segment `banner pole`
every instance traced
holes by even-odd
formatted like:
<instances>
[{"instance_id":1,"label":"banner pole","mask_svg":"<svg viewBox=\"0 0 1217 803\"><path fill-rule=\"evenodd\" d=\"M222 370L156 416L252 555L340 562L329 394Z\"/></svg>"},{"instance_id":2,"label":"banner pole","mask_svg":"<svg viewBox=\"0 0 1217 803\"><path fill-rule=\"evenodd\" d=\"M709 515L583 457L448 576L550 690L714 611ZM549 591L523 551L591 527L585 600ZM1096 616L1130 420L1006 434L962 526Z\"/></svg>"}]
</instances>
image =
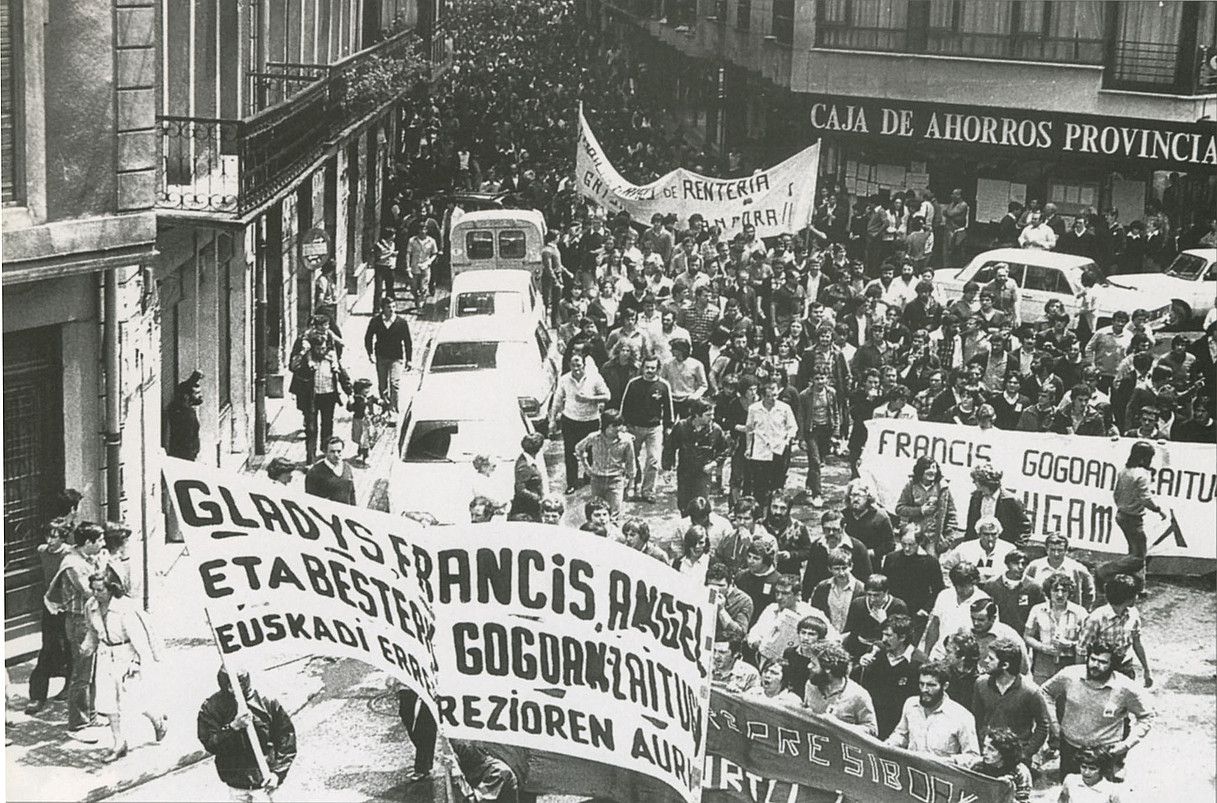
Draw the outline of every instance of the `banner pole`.
<instances>
[{"instance_id":1,"label":"banner pole","mask_svg":"<svg viewBox=\"0 0 1217 803\"><path fill-rule=\"evenodd\" d=\"M248 705L236 671L226 659L217 637L208 609L204 606L204 613L208 626L221 661L222 667L228 678L236 704L238 718L249 713ZM246 727L246 734L251 746L264 785L270 777L271 773L257 735L256 729L251 718Z\"/></svg>"}]
</instances>

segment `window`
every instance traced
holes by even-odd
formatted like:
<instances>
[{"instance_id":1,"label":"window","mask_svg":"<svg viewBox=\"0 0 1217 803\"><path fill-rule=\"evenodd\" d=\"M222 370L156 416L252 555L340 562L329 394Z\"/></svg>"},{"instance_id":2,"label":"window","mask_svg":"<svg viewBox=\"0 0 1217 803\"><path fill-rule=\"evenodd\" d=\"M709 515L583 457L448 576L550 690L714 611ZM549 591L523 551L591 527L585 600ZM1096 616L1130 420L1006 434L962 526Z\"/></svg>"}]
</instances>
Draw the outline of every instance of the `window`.
<instances>
[{"instance_id":1,"label":"window","mask_svg":"<svg viewBox=\"0 0 1217 803\"><path fill-rule=\"evenodd\" d=\"M526 242L523 230L513 229L499 231L498 240L500 259L524 259L526 252Z\"/></svg>"},{"instance_id":2,"label":"window","mask_svg":"<svg viewBox=\"0 0 1217 803\"><path fill-rule=\"evenodd\" d=\"M493 315L495 311L495 296L493 292L486 291L484 292L466 292L458 294L456 306L456 317L462 317L484 315Z\"/></svg>"},{"instance_id":3,"label":"window","mask_svg":"<svg viewBox=\"0 0 1217 803\"><path fill-rule=\"evenodd\" d=\"M742 31L746 31L750 30L751 13L751 0L737 0L736 27Z\"/></svg>"},{"instance_id":4,"label":"window","mask_svg":"<svg viewBox=\"0 0 1217 803\"><path fill-rule=\"evenodd\" d=\"M835 25L848 25L850 21L850 0L821 0L818 6L819 20L820 24Z\"/></svg>"},{"instance_id":5,"label":"window","mask_svg":"<svg viewBox=\"0 0 1217 803\"><path fill-rule=\"evenodd\" d=\"M1210 265L1206 259L1193 254L1181 253L1174 260L1164 273L1168 275L1188 280L1198 280L1208 267L1204 280L1212 280L1217 269L1217 262Z\"/></svg>"},{"instance_id":6,"label":"window","mask_svg":"<svg viewBox=\"0 0 1217 803\"><path fill-rule=\"evenodd\" d=\"M1023 264L1015 263L1000 263L995 261L987 263L980 268L972 278L972 280L978 283L981 287L990 282L995 278L995 266L999 264L1004 264L1008 265L1009 271L1009 276L1018 285L1022 286L1025 267Z\"/></svg>"},{"instance_id":7,"label":"window","mask_svg":"<svg viewBox=\"0 0 1217 803\"><path fill-rule=\"evenodd\" d=\"M1073 295L1068 281L1058 268L1031 265L1027 267L1026 278L1023 288L1029 291L1040 291L1059 294Z\"/></svg>"},{"instance_id":8,"label":"window","mask_svg":"<svg viewBox=\"0 0 1217 803\"><path fill-rule=\"evenodd\" d=\"M0 199L5 206L24 203L24 162L22 130L22 72L21 55L23 51L21 22L23 10L21 0L0 0L0 183Z\"/></svg>"},{"instance_id":9,"label":"window","mask_svg":"<svg viewBox=\"0 0 1217 803\"><path fill-rule=\"evenodd\" d=\"M492 369L497 368L498 342L447 342L436 345L430 369L434 372L453 372Z\"/></svg>"},{"instance_id":10,"label":"window","mask_svg":"<svg viewBox=\"0 0 1217 803\"><path fill-rule=\"evenodd\" d=\"M794 19L794 0L774 0L773 7L772 34L779 43L786 45L793 45Z\"/></svg>"},{"instance_id":11,"label":"window","mask_svg":"<svg viewBox=\"0 0 1217 803\"><path fill-rule=\"evenodd\" d=\"M494 259L494 238L493 233L486 231L471 231L466 236L466 257L473 260L488 259Z\"/></svg>"},{"instance_id":12,"label":"window","mask_svg":"<svg viewBox=\"0 0 1217 803\"><path fill-rule=\"evenodd\" d=\"M409 439L402 454L402 459L407 462L435 461L470 462L476 454L497 455L492 447L488 452L487 444L500 443L503 439L503 432L510 427L509 421L457 420L419 420L409 435Z\"/></svg>"}]
</instances>

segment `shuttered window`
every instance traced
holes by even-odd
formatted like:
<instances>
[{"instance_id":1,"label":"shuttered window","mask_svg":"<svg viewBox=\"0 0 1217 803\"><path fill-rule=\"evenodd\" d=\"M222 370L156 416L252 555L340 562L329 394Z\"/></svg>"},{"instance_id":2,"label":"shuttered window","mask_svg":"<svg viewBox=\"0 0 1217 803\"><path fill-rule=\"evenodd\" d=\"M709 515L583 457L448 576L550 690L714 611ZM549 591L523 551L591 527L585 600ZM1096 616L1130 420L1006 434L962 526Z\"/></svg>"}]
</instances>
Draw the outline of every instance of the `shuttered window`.
<instances>
[{"instance_id":1,"label":"shuttered window","mask_svg":"<svg viewBox=\"0 0 1217 803\"><path fill-rule=\"evenodd\" d=\"M21 47L17 42L20 32L21 0L0 0L0 151L0 177L2 181L2 201L4 205L18 204L24 201L21 150L21 117L19 83L21 79Z\"/></svg>"}]
</instances>

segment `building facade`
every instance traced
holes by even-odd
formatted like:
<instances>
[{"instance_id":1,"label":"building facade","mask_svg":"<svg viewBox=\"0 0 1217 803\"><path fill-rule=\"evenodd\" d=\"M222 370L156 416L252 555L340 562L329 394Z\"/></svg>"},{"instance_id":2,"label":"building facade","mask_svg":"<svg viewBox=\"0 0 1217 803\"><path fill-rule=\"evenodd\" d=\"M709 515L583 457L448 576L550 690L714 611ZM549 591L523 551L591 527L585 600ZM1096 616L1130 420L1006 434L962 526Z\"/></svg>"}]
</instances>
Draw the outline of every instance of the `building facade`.
<instances>
[{"instance_id":1,"label":"building facade","mask_svg":"<svg viewBox=\"0 0 1217 803\"><path fill-rule=\"evenodd\" d=\"M151 278L156 255L155 28L140 23L140 4L123 0L5 0L0 6L3 65L3 208L4 514L6 653L37 631L44 583L35 549L42 542L52 499L66 487L82 492L81 515L94 520L123 520L139 531L158 530L156 454L159 447L159 312ZM145 570L143 543L132 542L137 577Z\"/></svg>"},{"instance_id":2,"label":"building facade","mask_svg":"<svg viewBox=\"0 0 1217 803\"><path fill-rule=\"evenodd\" d=\"M84 493L83 517L125 521L141 534L136 554L145 604L155 604L159 578L182 549L167 540L158 469L168 430L165 413L178 385L197 370L202 376L198 462L235 469L260 452L277 409L288 406L286 372L290 349L314 312L327 312L342 326L351 303L368 283L367 257L388 203L384 197L408 105L443 68L450 50L440 30L444 0L3 0L3 246L6 647L11 655L27 649L19 637L36 632L43 586L35 548L43 538L49 500L66 486ZM319 271L334 276L337 297L322 310L313 291Z\"/></svg>"},{"instance_id":3,"label":"building facade","mask_svg":"<svg viewBox=\"0 0 1217 803\"><path fill-rule=\"evenodd\" d=\"M1160 209L1180 226L1190 226L1217 207L1217 3L1078 0L676 0L588 0L588 20L656 70L675 76L670 104L692 139L721 151L748 151L754 164L774 161L819 139L824 143L821 177L860 197L922 187L943 198L954 188L962 189L980 224L1000 219L1011 199L1053 201L1064 215L1115 208L1125 224Z\"/></svg>"}]
</instances>

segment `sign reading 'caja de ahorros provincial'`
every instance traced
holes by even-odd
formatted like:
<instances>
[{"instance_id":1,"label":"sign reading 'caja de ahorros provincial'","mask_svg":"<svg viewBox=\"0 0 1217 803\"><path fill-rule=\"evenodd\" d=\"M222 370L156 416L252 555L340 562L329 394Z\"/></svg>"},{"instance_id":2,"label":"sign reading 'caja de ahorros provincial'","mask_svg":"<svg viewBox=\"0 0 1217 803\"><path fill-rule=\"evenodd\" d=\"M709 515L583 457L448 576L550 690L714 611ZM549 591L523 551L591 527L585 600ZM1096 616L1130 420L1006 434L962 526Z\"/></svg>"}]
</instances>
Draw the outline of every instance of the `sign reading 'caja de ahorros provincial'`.
<instances>
[{"instance_id":1,"label":"sign reading 'caja de ahorros provincial'","mask_svg":"<svg viewBox=\"0 0 1217 803\"><path fill-rule=\"evenodd\" d=\"M816 131L903 139L912 141L954 143L1079 154L1171 163L1183 168L1191 166L1217 166L1217 122L1187 123L972 107L951 107L909 102L874 101L810 96L809 122Z\"/></svg>"}]
</instances>

